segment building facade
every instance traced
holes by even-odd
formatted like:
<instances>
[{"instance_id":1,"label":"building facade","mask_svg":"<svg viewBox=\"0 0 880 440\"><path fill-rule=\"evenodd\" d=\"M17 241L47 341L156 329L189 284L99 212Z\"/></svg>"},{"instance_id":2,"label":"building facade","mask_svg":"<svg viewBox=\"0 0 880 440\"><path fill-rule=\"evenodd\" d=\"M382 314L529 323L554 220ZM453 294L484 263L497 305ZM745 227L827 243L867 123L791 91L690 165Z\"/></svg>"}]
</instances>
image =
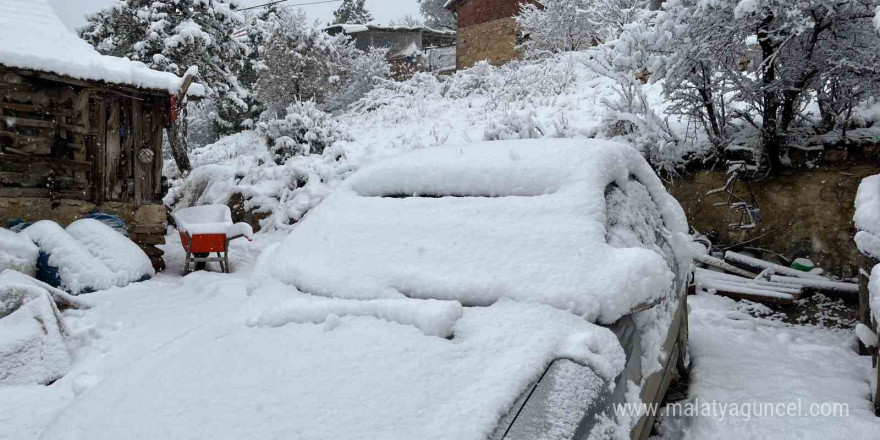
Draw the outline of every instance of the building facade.
<instances>
[{"instance_id":1,"label":"building facade","mask_svg":"<svg viewBox=\"0 0 880 440\"><path fill-rule=\"evenodd\" d=\"M485 60L494 65L499 65L511 60L516 59L519 55L516 49L517 43L517 28L514 16L520 12L521 4L532 1L526 0L451 0L446 7L458 15L458 41L456 65L458 69L468 68L480 61Z\"/></svg>"}]
</instances>

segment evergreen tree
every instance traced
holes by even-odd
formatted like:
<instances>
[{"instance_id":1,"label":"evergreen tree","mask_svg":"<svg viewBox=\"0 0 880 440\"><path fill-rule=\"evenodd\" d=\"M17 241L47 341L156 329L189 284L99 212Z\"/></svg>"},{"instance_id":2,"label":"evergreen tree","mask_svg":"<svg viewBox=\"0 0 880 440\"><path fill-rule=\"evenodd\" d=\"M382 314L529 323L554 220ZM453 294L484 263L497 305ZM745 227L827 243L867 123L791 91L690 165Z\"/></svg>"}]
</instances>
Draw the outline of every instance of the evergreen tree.
<instances>
[{"instance_id":1,"label":"evergreen tree","mask_svg":"<svg viewBox=\"0 0 880 440\"><path fill-rule=\"evenodd\" d=\"M334 24L366 24L372 21L374 19L365 7L365 0L344 0L340 6L334 13Z\"/></svg>"},{"instance_id":2,"label":"evergreen tree","mask_svg":"<svg viewBox=\"0 0 880 440\"><path fill-rule=\"evenodd\" d=\"M214 101L214 111L209 114L215 134L221 135L239 131L248 117L253 103L253 94L239 83L238 76L245 64L249 48L236 37L236 32L244 23L244 16L235 10L234 3L224 0L122 0L115 5L88 17L88 25L80 31L81 37L93 45L99 52L143 62L153 69L183 75L190 66L199 67L200 81L206 88L208 100Z\"/></svg>"}]
</instances>

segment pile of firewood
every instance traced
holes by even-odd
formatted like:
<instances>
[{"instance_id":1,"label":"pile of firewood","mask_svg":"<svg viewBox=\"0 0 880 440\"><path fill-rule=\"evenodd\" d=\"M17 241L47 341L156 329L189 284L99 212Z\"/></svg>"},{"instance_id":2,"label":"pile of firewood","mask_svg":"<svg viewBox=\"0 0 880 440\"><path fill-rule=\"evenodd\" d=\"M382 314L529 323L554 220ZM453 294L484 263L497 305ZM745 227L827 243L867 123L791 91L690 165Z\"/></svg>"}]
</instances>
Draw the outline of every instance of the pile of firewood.
<instances>
[{"instance_id":1,"label":"pile of firewood","mask_svg":"<svg viewBox=\"0 0 880 440\"><path fill-rule=\"evenodd\" d=\"M704 254L696 255L693 260L697 266L694 276L694 289L738 299L744 299L764 303L789 305L800 299L819 293L832 298L842 299L848 302L858 302L858 284L834 280L816 273L802 271L731 251L726 251L723 259Z\"/></svg>"}]
</instances>

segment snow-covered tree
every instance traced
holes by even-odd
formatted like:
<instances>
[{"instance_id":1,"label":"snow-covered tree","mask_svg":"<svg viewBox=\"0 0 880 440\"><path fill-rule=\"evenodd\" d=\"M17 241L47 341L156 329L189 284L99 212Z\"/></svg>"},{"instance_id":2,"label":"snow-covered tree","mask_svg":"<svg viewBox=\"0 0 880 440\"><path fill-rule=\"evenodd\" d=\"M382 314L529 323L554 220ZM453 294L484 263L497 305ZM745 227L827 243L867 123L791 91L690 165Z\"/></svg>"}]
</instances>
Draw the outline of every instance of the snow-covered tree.
<instances>
[{"instance_id":1,"label":"snow-covered tree","mask_svg":"<svg viewBox=\"0 0 880 440\"><path fill-rule=\"evenodd\" d=\"M215 133L224 134L240 130L243 122L250 117L249 112L252 101L252 93L240 84L237 76L243 66L248 47L234 37L234 33L243 23L244 17L235 10L235 3L224 0L122 0L113 6L89 16L87 25L80 32L81 37L106 54L128 58L143 62L154 69L181 75L191 66L199 67L200 82L206 86L208 99L214 101L215 111L211 113Z\"/></svg>"},{"instance_id":2,"label":"snow-covered tree","mask_svg":"<svg viewBox=\"0 0 880 440\"><path fill-rule=\"evenodd\" d=\"M425 26L435 29L457 30L457 19L455 14L444 7L448 0L418 0L421 14L424 19Z\"/></svg>"},{"instance_id":3,"label":"snow-covered tree","mask_svg":"<svg viewBox=\"0 0 880 440\"><path fill-rule=\"evenodd\" d=\"M366 8L365 5L365 0L343 0L342 3L334 13L333 24L366 24L372 21L373 18Z\"/></svg>"},{"instance_id":4,"label":"snow-covered tree","mask_svg":"<svg viewBox=\"0 0 880 440\"><path fill-rule=\"evenodd\" d=\"M846 129L850 121L846 114L859 102L880 92L880 35L874 31L871 21L880 0L843 0L833 5L792 0L712 0L669 0L647 31L647 37L634 28L629 37L644 40L643 49L656 55L649 67L652 80L665 79L667 95L673 100L673 109L692 114L700 121L714 142L728 142L728 124L734 122L744 129L752 128L760 134L755 143L772 169L781 168L783 151L787 144L800 142L798 134ZM820 117L815 120L803 111L812 101L817 103ZM618 42L619 46L631 51L634 46Z\"/></svg>"},{"instance_id":5,"label":"snow-covered tree","mask_svg":"<svg viewBox=\"0 0 880 440\"><path fill-rule=\"evenodd\" d=\"M542 0L538 3L525 3L521 5L521 12L515 17L523 38L520 48L525 50L526 55L532 57L541 57L560 52L583 50L598 42L617 38L625 25L631 22L644 11L648 4L646 0Z\"/></svg>"},{"instance_id":6,"label":"snow-covered tree","mask_svg":"<svg viewBox=\"0 0 880 440\"><path fill-rule=\"evenodd\" d=\"M408 14L398 19L391 20L389 23L390 26L413 27L419 27L426 26L424 22L421 18Z\"/></svg>"},{"instance_id":7,"label":"snow-covered tree","mask_svg":"<svg viewBox=\"0 0 880 440\"><path fill-rule=\"evenodd\" d=\"M273 28L263 47L263 54L259 64L261 71L257 84L257 95L270 112L278 113L296 101L312 100L330 110L342 107L358 99L371 87L374 77L386 77L389 73L384 51L376 50L365 52L358 50L347 35L331 36L307 25L305 15L301 12L288 12L280 15L280 19Z\"/></svg>"}]
</instances>

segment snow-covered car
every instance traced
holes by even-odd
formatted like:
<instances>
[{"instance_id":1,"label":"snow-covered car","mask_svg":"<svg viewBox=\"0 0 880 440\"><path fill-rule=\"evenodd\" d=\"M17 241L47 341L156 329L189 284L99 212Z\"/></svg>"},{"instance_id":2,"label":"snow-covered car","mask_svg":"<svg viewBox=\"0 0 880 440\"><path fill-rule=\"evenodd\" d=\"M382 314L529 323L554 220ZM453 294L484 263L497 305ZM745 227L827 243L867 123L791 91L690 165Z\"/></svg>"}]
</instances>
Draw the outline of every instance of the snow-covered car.
<instances>
[{"instance_id":1,"label":"snow-covered car","mask_svg":"<svg viewBox=\"0 0 880 440\"><path fill-rule=\"evenodd\" d=\"M195 329L187 337L201 343L175 341L73 402L43 434L44 439L126 438L299 439L516 439L647 438L654 417L614 411L614 403L660 402L673 375L685 364L687 335L685 289L690 263L685 214L638 152L622 144L593 140L543 139L508 141L414 151L367 166L351 175L284 239L264 250L250 279L247 298L228 322ZM148 383L145 391L131 389Z\"/></svg>"}]
</instances>

